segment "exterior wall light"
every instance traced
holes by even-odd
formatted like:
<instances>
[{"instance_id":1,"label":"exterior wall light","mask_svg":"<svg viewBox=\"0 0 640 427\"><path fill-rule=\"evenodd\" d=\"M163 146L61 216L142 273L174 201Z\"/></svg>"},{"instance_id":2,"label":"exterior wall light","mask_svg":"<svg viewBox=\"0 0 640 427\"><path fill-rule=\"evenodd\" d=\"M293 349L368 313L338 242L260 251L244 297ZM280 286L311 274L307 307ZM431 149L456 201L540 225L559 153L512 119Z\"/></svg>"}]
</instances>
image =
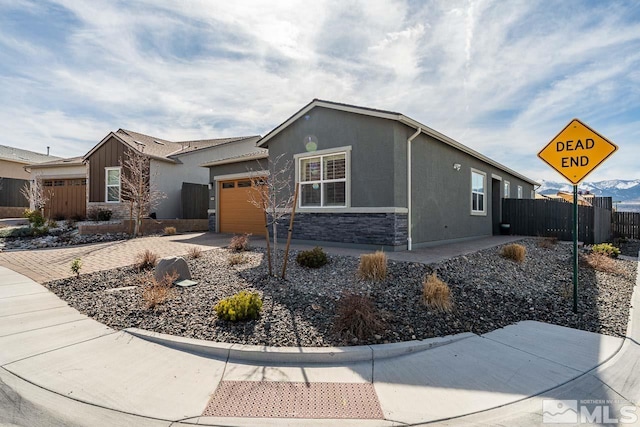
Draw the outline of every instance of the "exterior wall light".
<instances>
[{"instance_id":1,"label":"exterior wall light","mask_svg":"<svg viewBox=\"0 0 640 427\"><path fill-rule=\"evenodd\" d=\"M457 171L460 171L461 167L461 164L457 163L454 163L453 165L453 169Z\"/></svg>"}]
</instances>

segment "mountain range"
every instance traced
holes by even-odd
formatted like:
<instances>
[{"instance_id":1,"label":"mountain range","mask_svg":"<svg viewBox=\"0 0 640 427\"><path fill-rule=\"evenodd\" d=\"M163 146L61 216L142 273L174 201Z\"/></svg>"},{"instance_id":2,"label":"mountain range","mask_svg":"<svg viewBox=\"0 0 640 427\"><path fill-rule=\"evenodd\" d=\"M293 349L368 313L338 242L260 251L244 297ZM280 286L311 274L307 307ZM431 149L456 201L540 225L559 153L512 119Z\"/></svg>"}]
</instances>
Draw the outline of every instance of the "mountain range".
<instances>
[{"instance_id":1,"label":"mountain range","mask_svg":"<svg viewBox=\"0 0 640 427\"><path fill-rule=\"evenodd\" d=\"M640 179L628 180L615 179L595 182L583 182L578 186L578 190L583 193L588 192L597 196L606 197L612 197L614 202L631 203L640 203ZM573 191L572 185L564 182L560 182L541 180L537 180L542 185L535 191L539 194L548 195L553 195L560 191L569 192Z\"/></svg>"}]
</instances>

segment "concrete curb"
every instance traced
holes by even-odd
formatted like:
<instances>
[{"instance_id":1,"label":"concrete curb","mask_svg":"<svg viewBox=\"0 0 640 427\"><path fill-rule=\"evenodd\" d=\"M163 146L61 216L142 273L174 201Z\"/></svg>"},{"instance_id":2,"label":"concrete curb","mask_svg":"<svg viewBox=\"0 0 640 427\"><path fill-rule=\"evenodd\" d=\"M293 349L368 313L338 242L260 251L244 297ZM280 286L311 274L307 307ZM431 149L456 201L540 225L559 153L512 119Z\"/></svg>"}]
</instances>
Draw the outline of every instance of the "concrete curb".
<instances>
[{"instance_id":1,"label":"concrete curb","mask_svg":"<svg viewBox=\"0 0 640 427\"><path fill-rule=\"evenodd\" d=\"M398 343L343 347L276 347L221 343L175 336L148 331L136 328L128 328L123 331L136 337L171 348L218 359L246 362L305 364L339 364L384 359L422 351L456 342L477 335L469 332L417 341L411 341Z\"/></svg>"}]
</instances>

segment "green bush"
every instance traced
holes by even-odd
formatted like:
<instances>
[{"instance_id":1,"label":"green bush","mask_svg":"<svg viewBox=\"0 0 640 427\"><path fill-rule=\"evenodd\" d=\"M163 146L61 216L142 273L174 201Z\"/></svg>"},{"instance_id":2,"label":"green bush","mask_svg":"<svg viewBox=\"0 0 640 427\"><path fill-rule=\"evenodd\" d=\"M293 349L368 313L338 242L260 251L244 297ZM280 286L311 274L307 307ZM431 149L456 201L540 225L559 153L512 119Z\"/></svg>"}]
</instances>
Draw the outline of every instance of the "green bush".
<instances>
[{"instance_id":1,"label":"green bush","mask_svg":"<svg viewBox=\"0 0 640 427\"><path fill-rule=\"evenodd\" d=\"M25 209L24 213L24 217L28 219L29 222L32 227L37 228L42 226L45 224L45 220L40 210L37 210Z\"/></svg>"},{"instance_id":2,"label":"green bush","mask_svg":"<svg viewBox=\"0 0 640 427\"><path fill-rule=\"evenodd\" d=\"M88 210L87 215L87 219L94 221L109 221L112 216L112 211L107 209L97 208L94 207Z\"/></svg>"},{"instance_id":3,"label":"green bush","mask_svg":"<svg viewBox=\"0 0 640 427\"><path fill-rule=\"evenodd\" d=\"M297 263L302 266L312 268L318 268L328 263L328 259L326 254L321 247L315 247L314 249L300 252L296 258Z\"/></svg>"},{"instance_id":4,"label":"green bush","mask_svg":"<svg viewBox=\"0 0 640 427\"><path fill-rule=\"evenodd\" d=\"M610 243L603 243L597 244L592 246L592 252L602 254L612 258L617 258L620 254L620 249L614 246Z\"/></svg>"},{"instance_id":5,"label":"green bush","mask_svg":"<svg viewBox=\"0 0 640 427\"><path fill-rule=\"evenodd\" d=\"M242 291L228 298L222 300L217 303L214 308L219 318L230 321L240 321L250 319L256 319L258 316L263 304L261 298L258 293L253 293L246 291Z\"/></svg>"},{"instance_id":6,"label":"green bush","mask_svg":"<svg viewBox=\"0 0 640 427\"><path fill-rule=\"evenodd\" d=\"M111 210L103 209L99 209L97 213L97 220L100 221L108 221L111 219L112 215L112 211Z\"/></svg>"}]
</instances>

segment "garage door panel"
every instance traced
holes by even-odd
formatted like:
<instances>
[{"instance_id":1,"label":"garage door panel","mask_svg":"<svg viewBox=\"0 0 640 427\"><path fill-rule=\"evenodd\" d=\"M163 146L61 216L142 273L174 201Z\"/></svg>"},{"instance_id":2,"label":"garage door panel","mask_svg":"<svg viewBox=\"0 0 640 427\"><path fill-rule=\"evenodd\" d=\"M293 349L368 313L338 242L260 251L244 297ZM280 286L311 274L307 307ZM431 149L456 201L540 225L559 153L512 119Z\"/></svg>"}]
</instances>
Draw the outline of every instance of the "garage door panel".
<instances>
[{"instance_id":1,"label":"garage door panel","mask_svg":"<svg viewBox=\"0 0 640 427\"><path fill-rule=\"evenodd\" d=\"M246 179L243 180L225 181L220 183L219 191L220 231L226 233L240 233L263 234L265 229L264 212L251 203L253 192L255 201L259 199L256 187L237 186L239 181L246 183Z\"/></svg>"}]
</instances>

